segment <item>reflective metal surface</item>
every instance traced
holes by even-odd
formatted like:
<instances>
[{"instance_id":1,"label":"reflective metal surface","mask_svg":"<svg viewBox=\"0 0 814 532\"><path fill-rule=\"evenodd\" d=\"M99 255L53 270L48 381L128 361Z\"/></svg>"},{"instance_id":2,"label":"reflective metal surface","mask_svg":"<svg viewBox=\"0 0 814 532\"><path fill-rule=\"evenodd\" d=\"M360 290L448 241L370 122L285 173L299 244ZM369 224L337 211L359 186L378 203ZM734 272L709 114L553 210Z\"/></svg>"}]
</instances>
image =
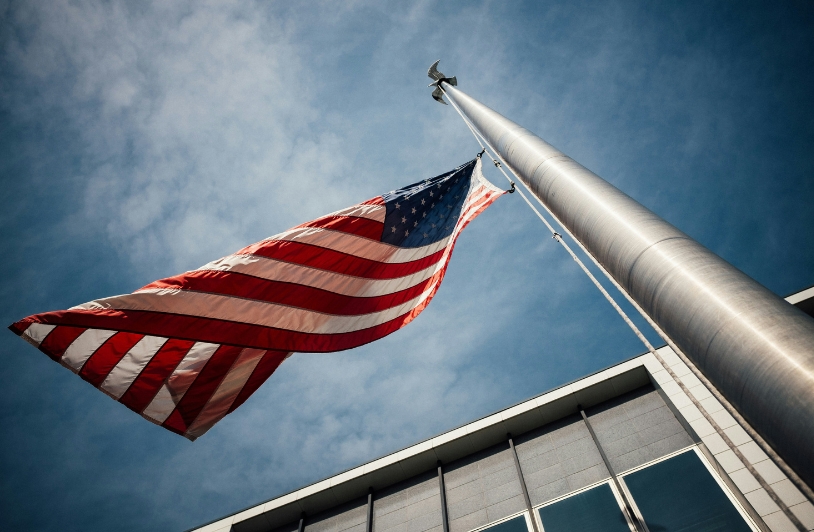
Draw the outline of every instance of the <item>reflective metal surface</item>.
<instances>
[{"instance_id":1,"label":"reflective metal surface","mask_svg":"<svg viewBox=\"0 0 814 532\"><path fill-rule=\"evenodd\" d=\"M520 178L568 228L736 408L810 486L814 486L814 320L776 295L604 180L525 129L444 82L443 89Z\"/></svg>"}]
</instances>

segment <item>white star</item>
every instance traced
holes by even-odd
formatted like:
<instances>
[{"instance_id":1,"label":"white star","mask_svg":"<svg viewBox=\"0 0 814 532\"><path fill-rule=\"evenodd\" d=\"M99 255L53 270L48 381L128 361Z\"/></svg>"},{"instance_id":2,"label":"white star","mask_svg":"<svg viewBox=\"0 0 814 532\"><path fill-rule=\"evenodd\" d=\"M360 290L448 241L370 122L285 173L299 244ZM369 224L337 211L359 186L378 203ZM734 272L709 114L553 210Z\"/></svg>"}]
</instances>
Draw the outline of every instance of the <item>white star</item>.
<instances>
[{"instance_id":1,"label":"white star","mask_svg":"<svg viewBox=\"0 0 814 532\"><path fill-rule=\"evenodd\" d=\"M431 206L431 208L434 208L435 207L435 203L434 202Z\"/></svg>"},{"instance_id":2,"label":"white star","mask_svg":"<svg viewBox=\"0 0 814 532\"><path fill-rule=\"evenodd\" d=\"M414 206L412 209L412 213L414 214L416 213L416 209Z\"/></svg>"},{"instance_id":3,"label":"white star","mask_svg":"<svg viewBox=\"0 0 814 532\"><path fill-rule=\"evenodd\" d=\"M421 202L422 205L425 205L425 199L422 199Z\"/></svg>"},{"instance_id":4,"label":"white star","mask_svg":"<svg viewBox=\"0 0 814 532\"><path fill-rule=\"evenodd\" d=\"M396 227L394 226L391 227L392 233L395 233L396 231Z\"/></svg>"},{"instance_id":5,"label":"white star","mask_svg":"<svg viewBox=\"0 0 814 532\"><path fill-rule=\"evenodd\" d=\"M395 205L396 209L400 209L400 205L399 203L395 203Z\"/></svg>"},{"instance_id":6,"label":"white star","mask_svg":"<svg viewBox=\"0 0 814 532\"><path fill-rule=\"evenodd\" d=\"M417 227L418 223L417 221L415 222L414 223L414 227Z\"/></svg>"},{"instance_id":7,"label":"white star","mask_svg":"<svg viewBox=\"0 0 814 532\"><path fill-rule=\"evenodd\" d=\"M434 195L432 191L430 191L429 194L430 197L433 197Z\"/></svg>"},{"instance_id":8,"label":"white star","mask_svg":"<svg viewBox=\"0 0 814 532\"><path fill-rule=\"evenodd\" d=\"M432 223L434 224L430 224L432 225L432 228L436 228L436 224Z\"/></svg>"},{"instance_id":9,"label":"white star","mask_svg":"<svg viewBox=\"0 0 814 532\"><path fill-rule=\"evenodd\" d=\"M460 195L456 195L455 198L455 199L459 199Z\"/></svg>"},{"instance_id":10,"label":"white star","mask_svg":"<svg viewBox=\"0 0 814 532\"><path fill-rule=\"evenodd\" d=\"M429 236L427 233L423 233L423 237L426 238Z\"/></svg>"},{"instance_id":11,"label":"white star","mask_svg":"<svg viewBox=\"0 0 814 532\"><path fill-rule=\"evenodd\" d=\"M440 195L439 198L439 200L443 199L443 195Z\"/></svg>"},{"instance_id":12,"label":"white star","mask_svg":"<svg viewBox=\"0 0 814 532\"><path fill-rule=\"evenodd\" d=\"M422 212L422 217L426 217L426 212L424 212L423 214Z\"/></svg>"},{"instance_id":13,"label":"white star","mask_svg":"<svg viewBox=\"0 0 814 532\"><path fill-rule=\"evenodd\" d=\"M402 223L406 223L406 217L402 217Z\"/></svg>"},{"instance_id":14,"label":"white star","mask_svg":"<svg viewBox=\"0 0 814 532\"><path fill-rule=\"evenodd\" d=\"M405 231L405 237L408 236L409 236L409 231Z\"/></svg>"}]
</instances>

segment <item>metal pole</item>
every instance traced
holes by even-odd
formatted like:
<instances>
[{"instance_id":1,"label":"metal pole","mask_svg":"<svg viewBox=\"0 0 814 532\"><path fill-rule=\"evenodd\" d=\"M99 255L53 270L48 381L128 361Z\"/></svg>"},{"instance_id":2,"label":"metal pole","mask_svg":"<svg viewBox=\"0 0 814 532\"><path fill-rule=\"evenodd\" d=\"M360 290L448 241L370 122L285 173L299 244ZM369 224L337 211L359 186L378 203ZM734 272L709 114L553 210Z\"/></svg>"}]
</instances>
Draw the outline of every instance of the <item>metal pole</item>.
<instances>
[{"instance_id":1,"label":"metal pole","mask_svg":"<svg viewBox=\"0 0 814 532\"><path fill-rule=\"evenodd\" d=\"M628 518L638 532L650 532L644 520L640 519L634 510L609 460L606 455L604 450L595 433L582 406L577 405L583 420L594 442L618 492L623 501L625 512Z\"/></svg>"},{"instance_id":2,"label":"metal pole","mask_svg":"<svg viewBox=\"0 0 814 532\"><path fill-rule=\"evenodd\" d=\"M778 453L810 486L814 485L814 377L814 320L774 294L604 180L530 132L443 81L442 89L531 191L539 198L675 343Z\"/></svg>"},{"instance_id":3,"label":"metal pole","mask_svg":"<svg viewBox=\"0 0 814 532\"><path fill-rule=\"evenodd\" d=\"M439 459L437 463L437 470L439 483L442 518L443 532L449 532L449 525L445 487L442 463Z\"/></svg>"},{"instance_id":4,"label":"metal pole","mask_svg":"<svg viewBox=\"0 0 814 532\"><path fill-rule=\"evenodd\" d=\"M532 524L534 532L539 532L536 519L522 471L520 464L519 459L513 440L511 433L508 433L507 436L513 458L520 483L525 502Z\"/></svg>"},{"instance_id":5,"label":"metal pole","mask_svg":"<svg viewBox=\"0 0 814 532\"><path fill-rule=\"evenodd\" d=\"M366 532L372 532L373 528L373 489L371 486L368 491L367 514L366 528Z\"/></svg>"}]
</instances>

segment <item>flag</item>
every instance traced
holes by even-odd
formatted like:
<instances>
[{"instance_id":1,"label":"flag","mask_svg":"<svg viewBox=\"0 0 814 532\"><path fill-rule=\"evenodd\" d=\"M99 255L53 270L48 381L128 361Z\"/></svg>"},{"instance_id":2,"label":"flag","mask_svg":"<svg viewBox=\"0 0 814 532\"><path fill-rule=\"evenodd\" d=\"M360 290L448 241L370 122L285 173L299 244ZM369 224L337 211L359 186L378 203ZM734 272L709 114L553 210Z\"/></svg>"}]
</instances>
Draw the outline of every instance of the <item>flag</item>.
<instances>
[{"instance_id":1,"label":"flag","mask_svg":"<svg viewBox=\"0 0 814 532\"><path fill-rule=\"evenodd\" d=\"M131 294L103 298L65 310L32 315L10 326L11 330L103 392L149 420L194 441L218 421L241 405L292 352L329 352L353 348L383 337L408 324L427 306L440 285L457 238L466 225L504 193L483 177L479 158L448 172L322 217L266 239L190 272L153 282Z\"/></svg>"}]
</instances>

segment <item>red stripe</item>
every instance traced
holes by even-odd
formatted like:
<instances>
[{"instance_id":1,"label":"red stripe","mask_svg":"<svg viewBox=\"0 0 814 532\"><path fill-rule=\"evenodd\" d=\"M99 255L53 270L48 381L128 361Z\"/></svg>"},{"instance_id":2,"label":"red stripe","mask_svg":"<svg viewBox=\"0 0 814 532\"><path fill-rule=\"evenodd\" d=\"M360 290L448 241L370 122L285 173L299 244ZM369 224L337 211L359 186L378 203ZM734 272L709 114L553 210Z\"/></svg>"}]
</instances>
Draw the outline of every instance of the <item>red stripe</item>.
<instances>
[{"instance_id":1,"label":"red stripe","mask_svg":"<svg viewBox=\"0 0 814 532\"><path fill-rule=\"evenodd\" d=\"M124 330L159 336L180 336L197 341L245 346L261 349L271 349L306 352L327 352L348 349L367 343L398 329L400 325L394 325L400 318L372 328L347 333L333 334L314 334L291 331L256 325L214 319L144 311L95 309L84 310L58 311L40 314L32 317L43 322L80 323L93 327Z\"/></svg>"},{"instance_id":2,"label":"red stripe","mask_svg":"<svg viewBox=\"0 0 814 532\"><path fill-rule=\"evenodd\" d=\"M380 242L381 240L384 224L378 221L360 217L346 216L329 216L308 222L297 227L301 228L306 227L311 227L329 229L352 234Z\"/></svg>"},{"instance_id":3,"label":"red stripe","mask_svg":"<svg viewBox=\"0 0 814 532\"><path fill-rule=\"evenodd\" d=\"M330 334L316 334L299 332L243 323L182 315L144 311L101 309L58 311L40 314L29 318L44 323L86 324L92 327L126 330L159 336L182 336L199 341L274 350L308 352L327 352L343 350L363 345L394 332L405 324L404 318L407 314L371 328L346 333ZM442 277L447 265L441 271Z\"/></svg>"},{"instance_id":4,"label":"red stripe","mask_svg":"<svg viewBox=\"0 0 814 532\"><path fill-rule=\"evenodd\" d=\"M376 197L372 198L361 203L358 205L385 205L385 202L381 195Z\"/></svg>"},{"instance_id":5,"label":"red stripe","mask_svg":"<svg viewBox=\"0 0 814 532\"><path fill-rule=\"evenodd\" d=\"M172 288L225 295L285 305L335 315L360 315L384 310L403 303L417 297L437 278L437 274L411 287L388 295L369 297L353 297L303 285L262 279L234 272L211 271L192 272L152 283L150 288Z\"/></svg>"},{"instance_id":6,"label":"red stripe","mask_svg":"<svg viewBox=\"0 0 814 532\"><path fill-rule=\"evenodd\" d=\"M184 427L184 422L180 414L177 410L173 410L161 426L172 432L180 435L184 435L186 428L180 429L176 427Z\"/></svg>"},{"instance_id":7,"label":"red stripe","mask_svg":"<svg viewBox=\"0 0 814 532\"><path fill-rule=\"evenodd\" d=\"M13 332L19 336L21 336L30 325L30 322L26 322L25 320L21 320L21 321L11 324L8 328Z\"/></svg>"},{"instance_id":8,"label":"red stripe","mask_svg":"<svg viewBox=\"0 0 814 532\"><path fill-rule=\"evenodd\" d=\"M150 403L164 382L172 373L183 358L194 344L194 341L183 340L170 338L152 358L132 384L119 400L123 404L138 413L142 412Z\"/></svg>"},{"instance_id":9,"label":"red stripe","mask_svg":"<svg viewBox=\"0 0 814 532\"><path fill-rule=\"evenodd\" d=\"M165 421L162 426L180 434L184 434L209 400L243 349L239 347L225 346L220 346L202 369L173 412Z\"/></svg>"},{"instance_id":10,"label":"red stripe","mask_svg":"<svg viewBox=\"0 0 814 532\"><path fill-rule=\"evenodd\" d=\"M292 263L363 278L378 279L392 279L406 276L421 270L437 262L444 253L444 248L421 259L403 263L385 263L363 258L353 255L301 242L281 241L276 240L254 244L240 250L235 254L251 254Z\"/></svg>"},{"instance_id":11,"label":"red stripe","mask_svg":"<svg viewBox=\"0 0 814 532\"><path fill-rule=\"evenodd\" d=\"M75 339L88 329L86 328L69 327L63 326L58 326L49 333L40 345L39 349L57 362L62 357L65 351Z\"/></svg>"},{"instance_id":12,"label":"red stripe","mask_svg":"<svg viewBox=\"0 0 814 532\"><path fill-rule=\"evenodd\" d=\"M227 414L232 412L246 401L273 373L286 358L290 353L283 351L277 351L269 350L262 358L228 410Z\"/></svg>"},{"instance_id":13,"label":"red stripe","mask_svg":"<svg viewBox=\"0 0 814 532\"><path fill-rule=\"evenodd\" d=\"M145 335L125 332L118 332L112 336L90 356L79 373L80 377L87 381L98 388L102 383L113 368L118 364L121 358Z\"/></svg>"}]
</instances>

